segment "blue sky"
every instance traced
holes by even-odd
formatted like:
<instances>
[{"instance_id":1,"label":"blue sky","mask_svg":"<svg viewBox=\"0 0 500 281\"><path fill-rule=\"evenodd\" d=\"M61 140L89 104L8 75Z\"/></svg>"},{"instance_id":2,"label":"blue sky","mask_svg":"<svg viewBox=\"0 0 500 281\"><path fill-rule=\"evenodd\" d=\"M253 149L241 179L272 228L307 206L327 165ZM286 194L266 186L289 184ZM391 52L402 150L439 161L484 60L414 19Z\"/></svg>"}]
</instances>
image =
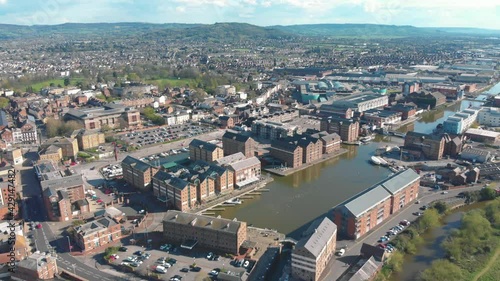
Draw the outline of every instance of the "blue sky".
<instances>
[{"instance_id":1,"label":"blue sky","mask_svg":"<svg viewBox=\"0 0 500 281\"><path fill-rule=\"evenodd\" d=\"M475 27L500 29L500 1L495 0L305 0L0 0L0 23L29 25L54 24L69 22L111 22L192 23L245 22L262 26L275 25L326 23L367 23L443 27Z\"/></svg>"}]
</instances>

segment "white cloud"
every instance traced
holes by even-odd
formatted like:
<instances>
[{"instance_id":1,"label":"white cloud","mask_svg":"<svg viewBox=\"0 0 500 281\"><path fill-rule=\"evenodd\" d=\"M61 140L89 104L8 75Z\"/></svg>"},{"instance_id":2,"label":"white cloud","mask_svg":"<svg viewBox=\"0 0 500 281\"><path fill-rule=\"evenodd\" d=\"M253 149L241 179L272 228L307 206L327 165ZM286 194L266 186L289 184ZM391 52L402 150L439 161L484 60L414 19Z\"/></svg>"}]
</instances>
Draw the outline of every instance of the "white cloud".
<instances>
[{"instance_id":1,"label":"white cloud","mask_svg":"<svg viewBox=\"0 0 500 281\"><path fill-rule=\"evenodd\" d=\"M272 4L272 2L270 1L262 1L261 4L263 7L270 7Z\"/></svg>"},{"instance_id":2,"label":"white cloud","mask_svg":"<svg viewBox=\"0 0 500 281\"><path fill-rule=\"evenodd\" d=\"M8 0L0 0L0 4L6 4Z\"/></svg>"},{"instance_id":3,"label":"white cloud","mask_svg":"<svg viewBox=\"0 0 500 281\"><path fill-rule=\"evenodd\" d=\"M220 7L225 7L230 6L234 4L233 1L229 0L175 0L175 2L181 3L187 6L195 6L210 5L214 5Z\"/></svg>"},{"instance_id":4,"label":"white cloud","mask_svg":"<svg viewBox=\"0 0 500 281\"><path fill-rule=\"evenodd\" d=\"M176 7L176 9L177 12L183 13L187 10L186 9L184 6L180 6Z\"/></svg>"}]
</instances>

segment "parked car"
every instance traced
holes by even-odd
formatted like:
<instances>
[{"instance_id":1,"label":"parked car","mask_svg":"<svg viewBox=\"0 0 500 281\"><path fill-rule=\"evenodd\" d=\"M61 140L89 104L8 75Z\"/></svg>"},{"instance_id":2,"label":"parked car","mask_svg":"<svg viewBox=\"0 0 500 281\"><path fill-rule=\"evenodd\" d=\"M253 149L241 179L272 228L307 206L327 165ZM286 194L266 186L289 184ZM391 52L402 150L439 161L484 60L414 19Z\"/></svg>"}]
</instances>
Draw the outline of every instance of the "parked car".
<instances>
[{"instance_id":1,"label":"parked car","mask_svg":"<svg viewBox=\"0 0 500 281\"><path fill-rule=\"evenodd\" d=\"M42 227L43 226L39 223L40 224L36 224L36 229L41 229Z\"/></svg>"},{"instance_id":2,"label":"parked car","mask_svg":"<svg viewBox=\"0 0 500 281\"><path fill-rule=\"evenodd\" d=\"M185 268L183 268L179 271L184 272L189 272L189 269L184 267Z\"/></svg>"},{"instance_id":3,"label":"parked car","mask_svg":"<svg viewBox=\"0 0 500 281\"><path fill-rule=\"evenodd\" d=\"M122 246L122 248L121 246L118 250L121 252L127 252L128 249L127 248Z\"/></svg>"},{"instance_id":4,"label":"parked car","mask_svg":"<svg viewBox=\"0 0 500 281\"><path fill-rule=\"evenodd\" d=\"M155 271L159 273L167 273L167 269L164 267L160 265L158 265L157 267L156 265Z\"/></svg>"},{"instance_id":5,"label":"parked car","mask_svg":"<svg viewBox=\"0 0 500 281\"><path fill-rule=\"evenodd\" d=\"M212 252L209 252L206 257L206 258L210 260L214 255Z\"/></svg>"},{"instance_id":6,"label":"parked car","mask_svg":"<svg viewBox=\"0 0 500 281\"><path fill-rule=\"evenodd\" d=\"M176 264L177 260L173 258L170 258L170 260L169 258L167 262L172 265Z\"/></svg>"},{"instance_id":7,"label":"parked car","mask_svg":"<svg viewBox=\"0 0 500 281\"><path fill-rule=\"evenodd\" d=\"M192 266L191 271L196 272L200 272L201 270L201 268L199 267L193 267Z\"/></svg>"},{"instance_id":8,"label":"parked car","mask_svg":"<svg viewBox=\"0 0 500 281\"><path fill-rule=\"evenodd\" d=\"M400 222L400 225L406 226L410 225L410 222L408 220L404 220Z\"/></svg>"}]
</instances>

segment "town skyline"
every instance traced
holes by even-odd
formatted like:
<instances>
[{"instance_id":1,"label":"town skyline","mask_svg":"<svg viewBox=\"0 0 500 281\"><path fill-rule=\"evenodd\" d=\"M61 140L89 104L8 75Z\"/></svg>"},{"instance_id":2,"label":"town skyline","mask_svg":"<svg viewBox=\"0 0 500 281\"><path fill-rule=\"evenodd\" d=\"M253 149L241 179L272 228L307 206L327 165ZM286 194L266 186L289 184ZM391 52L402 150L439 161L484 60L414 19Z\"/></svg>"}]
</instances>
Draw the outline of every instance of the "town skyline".
<instances>
[{"instance_id":1,"label":"town skyline","mask_svg":"<svg viewBox=\"0 0 500 281\"><path fill-rule=\"evenodd\" d=\"M424 27L448 27L500 29L500 22L496 16L500 10L500 6L492 1L482 0L472 2L444 0L438 1L406 1L404 5L396 1L367 0L347 1L327 1L309 0L304 1L284 0L274 2L261 0L199 0L195 1L177 0L160 1L156 0L143 3L133 0L81 1L54 0L45 3L39 2L35 4L25 0L14 1L0 0L0 24L33 25L51 25L67 23L107 23L130 22L157 23L187 23L210 24L218 22L239 22L262 26L305 24L375 24Z\"/></svg>"}]
</instances>

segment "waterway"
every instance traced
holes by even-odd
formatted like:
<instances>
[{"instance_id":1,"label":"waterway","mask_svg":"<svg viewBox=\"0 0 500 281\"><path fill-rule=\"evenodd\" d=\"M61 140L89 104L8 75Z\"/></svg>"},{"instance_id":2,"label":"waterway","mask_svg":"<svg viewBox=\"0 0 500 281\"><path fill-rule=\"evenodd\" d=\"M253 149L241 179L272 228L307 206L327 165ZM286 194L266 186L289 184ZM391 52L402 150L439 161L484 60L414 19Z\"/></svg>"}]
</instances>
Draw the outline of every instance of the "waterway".
<instances>
[{"instance_id":1,"label":"waterway","mask_svg":"<svg viewBox=\"0 0 500 281\"><path fill-rule=\"evenodd\" d=\"M424 244L420 245L415 255L410 256L406 256L402 267L404 271L392 275L390 281L414 281L419 279L421 272L430 267L432 262L445 257L445 253L441 245L446 238L450 235L453 230L459 228L461 224L461 219L465 212L482 207L486 204L484 202L470 205L457 209L445 217L442 221L442 226L433 229L433 230L423 234Z\"/></svg>"},{"instance_id":2,"label":"waterway","mask_svg":"<svg viewBox=\"0 0 500 281\"><path fill-rule=\"evenodd\" d=\"M311 221L325 213L338 204L385 178L391 173L388 169L370 164L368 160L377 148L385 145L380 137L377 137L374 142L367 145L357 146L345 146L349 151L348 153L313 166L286 177L274 177L274 181L266 187L269 191L256 195L251 199L243 199L243 204L227 208L223 211L216 211L216 215L231 219L236 218L258 227L271 228L294 237L298 237ZM431 133L437 124L441 123L449 116L459 110L474 106L482 105L482 102L464 101L426 113L419 121L403 127L403 131L413 131L425 133ZM500 90L500 82L488 91L492 93Z\"/></svg>"}]
</instances>

